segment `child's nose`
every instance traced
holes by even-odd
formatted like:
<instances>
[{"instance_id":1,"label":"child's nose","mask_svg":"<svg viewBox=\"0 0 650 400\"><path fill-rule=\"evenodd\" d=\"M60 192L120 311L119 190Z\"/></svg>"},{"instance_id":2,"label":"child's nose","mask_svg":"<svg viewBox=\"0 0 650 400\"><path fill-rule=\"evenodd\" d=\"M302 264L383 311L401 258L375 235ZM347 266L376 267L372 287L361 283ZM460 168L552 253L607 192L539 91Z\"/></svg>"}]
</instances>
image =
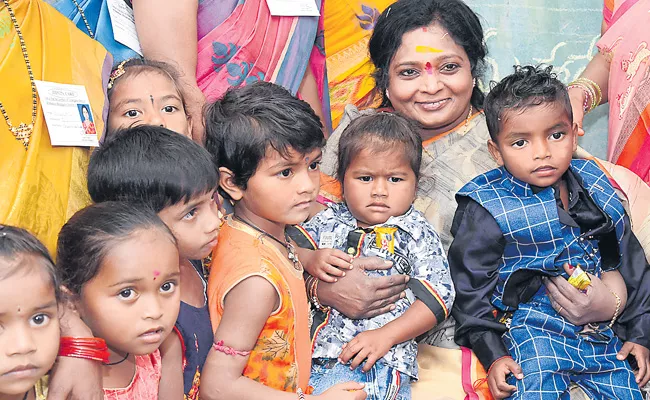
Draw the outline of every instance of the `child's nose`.
<instances>
[{"instance_id":1,"label":"child's nose","mask_svg":"<svg viewBox=\"0 0 650 400\"><path fill-rule=\"evenodd\" d=\"M15 355L24 355L29 354L37 350L36 343L33 337L32 333L30 328L25 327L11 329L9 334L7 338L7 342L9 345L7 354L8 356Z\"/></svg>"},{"instance_id":2,"label":"child's nose","mask_svg":"<svg viewBox=\"0 0 650 400\"><path fill-rule=\"evenodd\" d=\"M373 181L372 192L373 197L382 197L387 195L387 183L385 180L381 179L377 179Z\"/></svg>"},{"instance_id":3,"label":"child's nose","mask_svg":"<svg viewBox=\"0 0 650 400\"><path fill-rule=\"evenodd\" d=\"M166 127L166 124L164 118L158 113L154 112L149 114L146 122L148 125L152 125L157 126Z\"/></svg>"}]
</instances>

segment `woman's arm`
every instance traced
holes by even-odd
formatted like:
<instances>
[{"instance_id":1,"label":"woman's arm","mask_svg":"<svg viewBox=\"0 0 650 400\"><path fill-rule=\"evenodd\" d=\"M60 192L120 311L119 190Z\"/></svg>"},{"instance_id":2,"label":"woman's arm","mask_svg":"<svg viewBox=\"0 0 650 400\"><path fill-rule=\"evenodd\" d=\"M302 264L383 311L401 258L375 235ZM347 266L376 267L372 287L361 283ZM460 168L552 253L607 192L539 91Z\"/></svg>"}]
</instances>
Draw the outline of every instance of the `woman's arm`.
<instances>
[{"instance_id":1,"label":"woman's arm","mask_svg":"<svg viewBox=\"0 0 650 400\"><path fill-rule=\"evenodd\" d=\"M159 395L158 400L177 400L183 398L184 389L183 366L183 353L181 340L174 329L159 348L162 360L162 373L159 388Z\"/></svg>"},{"instance_id":2,"label":"woman's arm","mask_svg":"<svg viewBox=\"0 0 650 400\"><path fill-rule=\"evenodd\" d=\"M204 130L202 115L202 109L206 99L198 87L196 80L197 56L197 22L198 0L134 0L133 4L135 21L139 40L145 57L151 59L168 62L178 69L181 77L188 115L191 117L193 130L193 140L202 143Z\"/></svg>"},{"instance_id":3,"label":"woman's arm","mask_svg":"<svg viewBox=\"0 0 650 400\"><path fill-rule=\"evenodd\" d=\"M265 278L254 276L244 280L233 288L227 295L224 302L224 312L214 337L215 343L223 341L224 345L240 352L253 349L268 318L274 310L278 307L280 299L274 287ZM242 375L248 361L248 355L229 355L212 348L209 354L202 372L200 398L207 400L213 399L268 400L296 400L298 395L271 389ZM335 393L331 393L332 399L343 400L353 400L366 398L361 393L355 392L349 392L340 389ZM345 386L355 390L362 389L361 385ZM325 393L322 398L326 398Z\"/></svg>"},{"instance_id":4,"label":"woman's arm","mask_svg":"<svg viewBox=\"0 0 650 400\"><path fill-rule=\"evenodd\" d=\"M599 104L604 104L608 102L608 81L609 77L610 63L604 55L599 52L592 59L588 64L585 70L580 77L589 79L597 84L601 88L602 99ZM585 91L579 87L570 87L568 91L573 113L573 121L579 126L580 134L584 134L582 127L585 114L584 111L584 103L586 96Z\"/></svg>"}]
</instances>

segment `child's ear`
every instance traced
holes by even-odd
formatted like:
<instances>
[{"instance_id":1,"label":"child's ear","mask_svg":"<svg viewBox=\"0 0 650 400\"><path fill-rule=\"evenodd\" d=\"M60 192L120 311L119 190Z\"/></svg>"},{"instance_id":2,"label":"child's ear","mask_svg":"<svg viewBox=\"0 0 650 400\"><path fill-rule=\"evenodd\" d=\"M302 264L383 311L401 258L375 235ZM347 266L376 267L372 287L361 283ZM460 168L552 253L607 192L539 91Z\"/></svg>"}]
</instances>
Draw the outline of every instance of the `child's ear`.
<instances>
[{"instance_id":1,"label":"child's ear","mask_svg":"<svg viewBox=\"0 0 650 400\"><path fill-rule=\"evenodd\" d=\"M187 117L188 127L188 132L190 136L190 138L192 138L193 126L193 122L192 118L188 115Z\"/></svg>"},{"instance_id":2,"label":"child's ear","mask_svg":"<svg viewBox=\"0 0 650 400\"><path fill-rule=\"evenodd\" d=\"M502 156L497 144L492 140L490 138L487 143L489 152L492 156L499 166L503 166L504 164Z\"/></svg>"},{"instance_id":3,"label":"child's ear","mask_svg":"<svg viewBox=\"0 0 650 400\"><path fill-rule=\"evenodd\" d=\"M579 127L577 123L573 123L572 126L572 131L573 139L572 137L573 143L573 151L574 153L577 149L578 143L578 133Z\"/></svg>"},{"instance_id":4,"label":"child's ear","mask_svg":"<svg viewBox=\"0 0 650 400\"><path fill-rule=\"evenodd\" d=\"M219 167L219 184L222 189L228 194L233 201L239 201L243 196L244 191L235 184L233 172L227 168L223 167Z\"/></svg>"},{"instance_id":5,"label":"child's ear","mask_svg":"<svg viewBox=\"0 0 650 400\"><path fill-rule=\"evenodd\" d=\"M71 312L79 316L79 309L78 305L80 298L79 294L74 294L70 289L63 285L60 285L61 300L59 303L58 310L60 315L67 312Z\"/></svg>"}]
</instances>

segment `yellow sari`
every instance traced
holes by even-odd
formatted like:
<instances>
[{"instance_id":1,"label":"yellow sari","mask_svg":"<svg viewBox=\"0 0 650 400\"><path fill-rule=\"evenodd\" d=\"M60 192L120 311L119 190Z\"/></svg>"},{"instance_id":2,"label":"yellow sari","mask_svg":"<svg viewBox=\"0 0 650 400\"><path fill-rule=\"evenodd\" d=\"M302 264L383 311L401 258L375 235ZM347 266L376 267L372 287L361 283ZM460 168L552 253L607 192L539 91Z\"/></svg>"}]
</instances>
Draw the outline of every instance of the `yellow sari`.
<instances>
[{"instance_id":1,"label":"yellow sari","mask_svg":"<svg viewBox=\"0 0 650 400\"><path fill-rule=\"evenodd\" d=\"M373 102L373 91L375 83L371 75L374 69L368 55L368 43L378 17L382 11L396 0L326 0L324 4L324 22L325 42L327 58L326 62L329 85L332 125L335 129L342 116L346 105L352 104L360 108L369 107Z\"/></svg>"},{"instance_id":2,"label":"yellow sari","mask_svg":"<svg viewBox=\"0 0 650 400\"><path fill-rule=\"evenodd\" d=\"M86 184L86 170L90 153L88 148L51 146L47 127L39 101L33 133L27 150L12 134L3 118L0 123L0 223L22 227L36 235L54 255L59 230L72 214L90 202ZM16 15L26 46L34 78L51 82L85 85L91 105L98 133L102 134L108 104L105 97L107 80L111 65L111 57L101 45L81 32L68 20L43 0L8 0ZM32 99L29 79L19 40L6 7L0 1L0 81L2 85L0 99L13 125L31 123Z\"/></svg>"}]
</instances>

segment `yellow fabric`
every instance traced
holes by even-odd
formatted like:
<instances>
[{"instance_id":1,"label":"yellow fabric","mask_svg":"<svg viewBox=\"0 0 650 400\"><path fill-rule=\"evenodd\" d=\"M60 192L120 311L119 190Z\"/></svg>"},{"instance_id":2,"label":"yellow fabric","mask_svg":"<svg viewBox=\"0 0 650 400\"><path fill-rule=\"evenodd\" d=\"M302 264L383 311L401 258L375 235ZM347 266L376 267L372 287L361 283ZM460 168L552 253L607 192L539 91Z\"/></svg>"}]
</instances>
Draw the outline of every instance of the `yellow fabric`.
<instances>
[{"instance_id":1,"label":"yellow fabric","mask_svg":"<svg viewBox=\"0 0 650 400\"><path fill-rule=\"evenodd\" d=\"M28 151L12 134L4 120L0 121L0 223L20 226L35 234L54 255L58 231L72 214L90 202L86 186L86 171L90 152L88 148L52 147L41 107L39 102L36 121ZM110 56L100 44L81 32L67 19L43 0L9 0L10 5L15 12L24 38L35 79L61 83L85 85L91 105L98 133L103 132L107 65L110 69ZM0 80L2 87L0 98L14 127L23 122L27 124L31 122L31 93L29 80L19 41L5 5L0 2L0 27L10 26L10 29L0 29Z\"/></svg>"},{"instance_id":2,"label":"yellow fabric","mask_svg":"<svg viewBox=\"0 0 650 400\"><path fill-rule=\"evenodd\" d=\"M395 1L393 0L326 0L324 8L324 25L326 52L327 56L326 62L329 84L332 121L333 127L337 126L343 114L344 109L347 104L352 104L358 106L373 104L372 93L374 86L374 80L371 76L374 69L370 61L368 51L368 43L377 18L382 11Z\"/></svg>"}]
</instances>

